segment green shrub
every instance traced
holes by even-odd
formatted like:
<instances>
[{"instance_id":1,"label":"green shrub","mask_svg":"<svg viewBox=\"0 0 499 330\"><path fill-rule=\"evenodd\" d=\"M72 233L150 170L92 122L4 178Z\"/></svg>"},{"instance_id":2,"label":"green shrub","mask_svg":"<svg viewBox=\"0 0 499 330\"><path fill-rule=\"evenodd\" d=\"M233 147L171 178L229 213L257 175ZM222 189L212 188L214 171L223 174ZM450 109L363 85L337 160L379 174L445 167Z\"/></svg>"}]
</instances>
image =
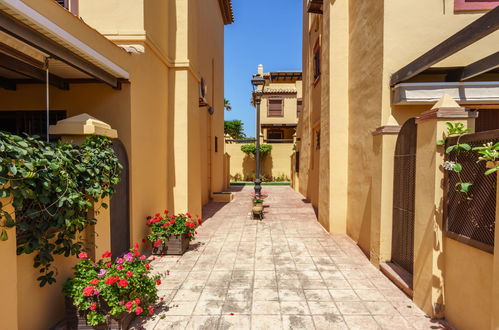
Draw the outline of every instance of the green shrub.
<instances>
[{"instance_id":1,"label":"green shrub","mask_svg":"<svg viewBox=\"0 0 499 330\"><path fill-rule=\"evenodd\" d=\"M256 156L256 145L254 144L247 144L241 146L241 151L242 151L247 154L254 157ZM260 155L263 157L270 153L272 149L272 145L266 144L261 144L260 147Z\"/></svg>"}]
</instances>

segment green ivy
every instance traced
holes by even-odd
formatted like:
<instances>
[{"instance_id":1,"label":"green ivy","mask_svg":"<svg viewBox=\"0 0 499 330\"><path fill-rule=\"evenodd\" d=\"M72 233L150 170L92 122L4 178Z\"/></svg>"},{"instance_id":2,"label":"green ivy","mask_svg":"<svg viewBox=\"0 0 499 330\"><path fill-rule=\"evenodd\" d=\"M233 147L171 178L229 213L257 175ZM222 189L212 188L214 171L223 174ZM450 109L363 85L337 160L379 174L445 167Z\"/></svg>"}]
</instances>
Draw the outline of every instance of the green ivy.
<instances>
[{"instance_id":1,"label":"green ivy","mask_svg":"<svg viewBox=\"0 0 499 330\"><path fill-rule=\"evenodd\" d=\"M240 150L249 155L255 156L256 154L256 145L254 144L249 144L245 145L242 145ZM267 155L272 149L272 145L266 144L260 144L260 155L263 157Z\"/></svg>"},{"instance_id":2,"label":"green ivy","mask_svg":"<svg viewBox=\"0 0 499 330\"><path fill-rule=\"evenodd\" d=\"M41 276L37 278L41 286L55 282L56 269L52 266L54 255L76 255L84 248L78 236L87 226L96 223L96 219L87 217L93 203L114 193L113 186L119 182L119 176L122 168L112 148L112 142L107 138L100 136L89 136L81 146L61 143L46 143L34 137L22 137L6 133L0 131L0 193L0 197L8 197L15 210L15 218L4 209L5 205L0 202L0 240L8 240L5 228L16 227L18 255L35 253L34 267L39 269ZM108 208L103 202L102 207Z\"/></svg>"}]
</instances>

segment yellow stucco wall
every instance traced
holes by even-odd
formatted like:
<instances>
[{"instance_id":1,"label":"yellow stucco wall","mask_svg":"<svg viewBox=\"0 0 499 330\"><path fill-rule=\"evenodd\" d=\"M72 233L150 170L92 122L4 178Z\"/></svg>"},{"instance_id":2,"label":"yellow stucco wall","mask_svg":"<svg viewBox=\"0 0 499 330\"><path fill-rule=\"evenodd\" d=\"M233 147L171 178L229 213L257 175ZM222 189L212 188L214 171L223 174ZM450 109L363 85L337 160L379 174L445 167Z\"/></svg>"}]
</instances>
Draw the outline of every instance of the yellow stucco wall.
<instances>
[{"instance_id":1,"label":"yellow stucco wall","mask_svg":"<svg viewBox=\"0 0 499 330\"><path fill-rule=\"evenodd\" d=\"M272 151L262 159L261 168L261 174L266 176L279 177L284 175L289 181L291 178L291 157L294 152L293 149L293 144L282 143L284 144L272 144ZM232 177L238 174L242 176L243 180L247 177L254 176L255 170L255 159L241 151L241 144L225 144L225 151L230 157L230 174Z\"/></svg>"},{"instance_id":2,"label":"yellow stucco wall","mask_svg":"<svg viewBox=\"0 0 499 330\"><path fill-rule=\"evenodd\" d=\"M469 246L455 240L446 237L444 240L444 254L445 258L444 262L445 308L445 317L450 323L455 325L460 329L466 330L483 329L489 329L492 309L492 300L491 289L493 285L493 261L494 255Z\"/></svg>"}]
</instances>

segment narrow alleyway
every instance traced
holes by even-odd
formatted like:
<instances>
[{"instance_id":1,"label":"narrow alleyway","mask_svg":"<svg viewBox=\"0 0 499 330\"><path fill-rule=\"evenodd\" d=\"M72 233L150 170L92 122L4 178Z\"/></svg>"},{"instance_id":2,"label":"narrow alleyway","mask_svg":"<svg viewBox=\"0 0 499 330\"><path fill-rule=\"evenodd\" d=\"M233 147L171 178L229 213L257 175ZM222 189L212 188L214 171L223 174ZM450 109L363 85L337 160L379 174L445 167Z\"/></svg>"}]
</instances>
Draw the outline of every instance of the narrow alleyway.
<instances>
[{"instance_id":1,"label":"narrow alleyway","mask_svg":"<svg viewBox=\"0 0 499 330\"><path fill-rule=\"evenodd\" d=\"M140 319L135 322L133 329L379 329L444 329L442 325L431 321L400 291L373 266L351 239L343 235L333 236L326 232L317 221L312 207L290 187L263 187L271 195L266 201L266 215L264 221L250 220L248 213L251 207L250 193L253 187L232 187L237 197L230 204L212 203L205 208L205 222L199 232L199 237L184 256L156 258L153 263L157 271L166 274L160 287L160 292L165 308L154 317Z\"/></svg>"}]
</instances>

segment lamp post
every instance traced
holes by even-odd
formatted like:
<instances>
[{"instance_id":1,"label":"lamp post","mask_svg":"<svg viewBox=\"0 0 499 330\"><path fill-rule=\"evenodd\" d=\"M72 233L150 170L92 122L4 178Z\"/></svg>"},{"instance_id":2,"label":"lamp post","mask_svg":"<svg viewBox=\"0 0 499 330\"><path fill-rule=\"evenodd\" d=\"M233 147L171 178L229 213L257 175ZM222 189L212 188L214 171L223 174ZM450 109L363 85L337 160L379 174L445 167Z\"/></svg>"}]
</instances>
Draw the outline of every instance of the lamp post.
<instances>
[{"instance_id":1,"label":"lamp post","mask_svg":"<svg viewBox=\"0 0 499 330\"><path fill-rule=\"evenodd\" d=\"M255 102L256 110L256 165L255 184L254 191L255 189L255 194L259 196L261 193L260 166L260 108L261 100L263 93L265 85L265 80L262 76L258 74L253 76L251 82L253 86L253 97ZM261 86L261 90L258 90L259 86Z\"/></svg>"}]
</instances>

